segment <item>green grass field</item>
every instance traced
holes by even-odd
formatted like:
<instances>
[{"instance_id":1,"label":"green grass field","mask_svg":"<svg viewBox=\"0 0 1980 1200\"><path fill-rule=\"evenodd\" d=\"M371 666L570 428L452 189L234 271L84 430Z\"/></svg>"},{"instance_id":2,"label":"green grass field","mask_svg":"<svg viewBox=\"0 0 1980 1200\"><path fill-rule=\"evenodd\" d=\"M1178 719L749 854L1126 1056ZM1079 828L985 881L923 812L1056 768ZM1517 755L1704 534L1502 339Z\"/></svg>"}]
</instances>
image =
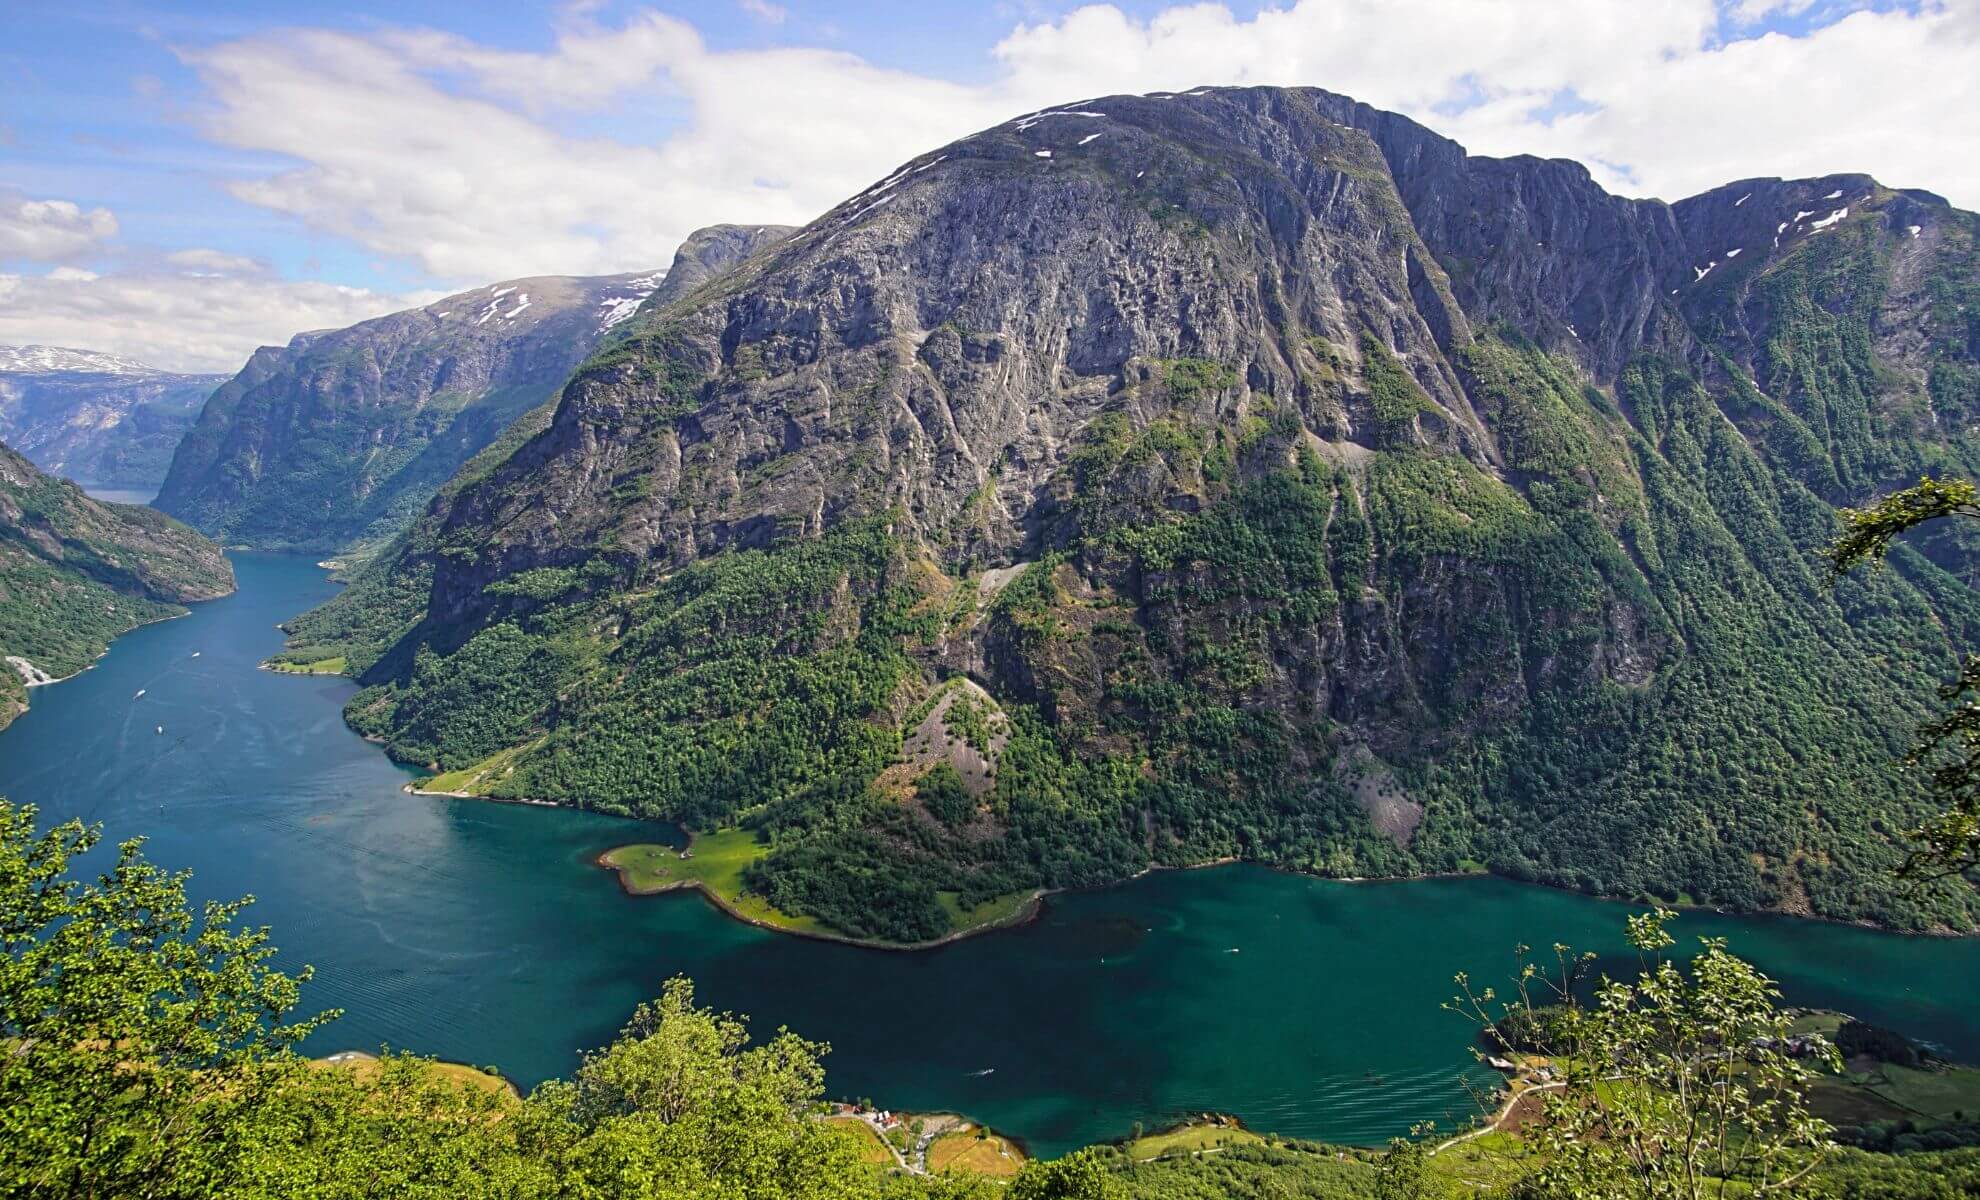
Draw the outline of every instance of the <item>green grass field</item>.
<instances>
[{"instance_id":1,"label":"green grass field","mask_svg":"<svg viewBox=\"0 0 1980 1200\"><path fill-rule=\"evenodd\" d=\"M421 791L475 795L484 794L489 784L505 772L517 757L533 746L524 746L507 749L463 769L444 773L416 782L415 787Z\"/></svg>"},{"instance_id":2,"label":"green grass field","mask_svg":"<svg viewBox=\"0 0 1980 1200\"><path fill-rule=\"evenodd\" d=\"M682 859L678 850L664 845L640 843L617 847L600 856L600 864L618 871L623 885L633 894L651 894L683 887L704 887L720 902L750 920L793 932L830 932L829 927L814 918L789 914L773 907L763 897L744 891L743 872L751 863L767 854L769 848L759 843L749 830L727 830L693 836L691 858Z\"/></svg>"},{"instance_id":3,"label":"green grass field","mask_svg":"<svg viewBox=\"0 0 1980 1200\"><path fill-rule=\"evenodd\" d=\"M1446 1181L1459 1194L1471 1194L1507 1183L1518 1176L1529 1153L1524 1143L1516 1134L1494 1131L1451 1147L1429 1158L1429 1173Z\"/></svg>"},{"instance_id":4,"label":"green grass field","mask_svg":"<svg viewBox=\"0 0 1980 1200\"><path fill-rule=\"evenodd\" d=\"M311 675L318 674L336 675L344 672L347 659L343 656L336 656L307 663L296 663L271 660L262 664L268 669L280 673Z\"/></svg>"},{"instance_id":5,"label":"green grass field","mask_svg":"<svg viewBox=\"0 0 1980 1200\"><path fill-rule=\"evenodd\" d=\"M1014 892L998 896L970 908L964 908L960 901L960 892L942 891L937 893L938 901L951 920L954 931L964 931L1011 920L1025 909L1033 894L1029 892Z\"/></svg>"},{"instance_id":6,"label":"green grass field","mask_svg":"<svg viewBox=\"0 0 1980 1200\"><path fill-rule=\"evenodd\" d=\"M1191 1124L1145 1136L1130 1142L1126 1148L1131 1158L1138 1159L1155 1158L1167 1153L1193 1153L1217 1147L1262 1143L1264 1139L1254 1133L1234 1126L1199 1124Z\"/></svg>"},{"instance_id":7,"label":"green grass field","mask_svg":"<svg viewBox=\"0 0 1980 1200\"><path fill-rule=\"evenodd\" d=\"M1007 1178L1017 1174L1025 1162L1023 1152L1005 1139L993 1133L970 1126L963 1129L942 1134L930 1143L927 1153L927 1166L931 1173L955 1172Z\"/></svg>"},{"instance_id":8,"label":"green grass field","mask_svg":"<svg viewBox=\"0 0 1980 1200\"><path fill-rule=\"evenodd\" d=\"M899 1166L899 1161L893 1152L867 1123L855 1117L827 1117L825 1123L846 1131L858 1141L862 1159L871 1165L888 1168Z\"/></svg>"},{"instance_id":9,"label":"green grass field","mask_svg":"<svg viewBox=\"0 0 1980 1200\"><path fill-rule=\"evenodd\" d=\"M1960 1113L1968 1120L1980 1115L1980 1068L1957 1066L1942 1071L1918 1070L1886 1063L1865 1074L1852 1072L1846 1076L1849 1082L1902 1109L1936 1119L1951 1121Z\"/></svg>"},{"instance_id":10,"label":"green grass field","mask_svg":"<svg viewBox=\"0 0 1980 1200\"><path fill-rule=\"evenodd\" d=\"M436 1060L427 1060L422 1064L426 1073L436 1079L453 1083L460 1086L488 1092L501 1098L520 1101L522 1095L515 1086L503 1077L466 1064ZM312 1060L314 1065L323 1069L337 1068L351 1071L361 1079L375 1077L381 1069L381 1062L375 1055L356 1051L347 1051Z\"/></svg>"}]
</instances>

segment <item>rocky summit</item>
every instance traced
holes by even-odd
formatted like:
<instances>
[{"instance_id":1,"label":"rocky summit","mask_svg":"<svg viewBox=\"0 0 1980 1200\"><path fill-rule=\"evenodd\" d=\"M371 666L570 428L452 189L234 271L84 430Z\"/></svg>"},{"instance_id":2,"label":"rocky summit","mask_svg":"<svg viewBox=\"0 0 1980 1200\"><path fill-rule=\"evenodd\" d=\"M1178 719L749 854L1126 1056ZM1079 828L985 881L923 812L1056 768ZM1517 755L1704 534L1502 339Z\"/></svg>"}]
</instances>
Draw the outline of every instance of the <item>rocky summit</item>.
<instances>
[{"instance_id":1,"label":"rocky summit","mask_svg":"<svg viewBox=\"0 0 1980 1200\"><path fill-rule=\"evenodd\" d=\"M1486 870L1600 892L1933 928L1971 928L1980 909L1962 882L1911 890L1889 881L1923 801L1895 766L1937 683L1980 631L1971 548L1950 533L1894 555L1891 569L1834 582L1819 557L1844 507L1935 469L1980 469L1980 224L1935 196L1853 175L1743 181L1673 204L1612 196L1571 161L1481 158L1403 118L1313 89L1222 89L1088 100L1026 115L912 160L788 238L640 313L590 355L534 427L476 461L335 602L295 624L296 655L343 655L365 685L346 716L405 760L466 772L476 790L758 832L747 884L777 908L861 937L923 941L998 896L1234 856L1344 877ZM218 395L175 465L168 506L213 529L284 538L324 518L246 500L273 450L203 461L262 427L226 415L255 393L254 367ZM515 307L488 291L386 323L436 331ZM267 358L342 364L323 337ZM342 396L334 373L299 394Z\"/></svg>"},{"instance_id":2,"label":"rocky summit","mask_svg":"<svg viewBox=\"0 0 1980 1200\"><path fill-rule=\"evenodd\" d=\"M344 329L300 334L283 348L264 348L218 389L176 451L156 505L222 540L255 547L329 550L389 538L466 462L522 415L546 401L599 341L621 327L651 296L686 287L785 230L777 227L718 227L697 232L681 247L674 270L600 277L543 277L506 281Z\"/></svg>"}]
</instances>

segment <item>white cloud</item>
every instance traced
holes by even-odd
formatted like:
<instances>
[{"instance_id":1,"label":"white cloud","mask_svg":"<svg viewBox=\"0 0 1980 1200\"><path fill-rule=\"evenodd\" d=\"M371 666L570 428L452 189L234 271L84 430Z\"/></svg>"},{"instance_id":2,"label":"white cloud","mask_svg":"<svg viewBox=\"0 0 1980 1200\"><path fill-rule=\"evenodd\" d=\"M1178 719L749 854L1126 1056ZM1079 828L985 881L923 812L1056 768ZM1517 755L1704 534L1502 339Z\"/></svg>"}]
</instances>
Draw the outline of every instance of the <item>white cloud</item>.
<instances>
[{"instance_id":1,"label":"white cloud","mask_svg":"<svg viewBox=\"0 0 1980 1200\"><path fill-rule=\"evenodd\" d=\"M648 10L608 27L583 3L564 6L551 49L518 53L434 29L284 30L180 51L203 84L201 127L218 144L285 158L292 166L229 182L236 196L463 286L528 274L614 272L662 265L685 233L715 221L802 223L936 145L1035 108L1094 96L1219 84L1314 84L1411 115L1482 153L1577 157L1614 190L1672 199L1745 176L1868 171L1891 185L1925 186L1980 209L1980 0L1921 0L1915 9L1849 11L1850 3L1788 0L1305 0L1242 18L1218 3L1172 6L1144 19L1101 4L1017 27L988 51L988 80L966 85L820 48L712 49L688 22ZM397 308L411 299L277 279L227 250L194 248L100 280L13 275L0 285L0 340L83 343L183 365L234 365L252 344ZM118 231L109 211L0 193L0 260L71 261L100 247ZM1801 38L1753 33L1759 15L1801 12L1816 28ZM649 113L650 133L628 134Z\"/></svg>"},{"instance_id":2,"label":"white cloud","mask_svg":"<svg viewBox=\"0 0 1980 1200\"><path fill-rule=\"evenodd\" d=\"M370 36L310 31L231 42L185 54L210 90L209 134L230 146L286 154L301 166L234 185L234 194L453 281L470 282L528 274L606 272L664 265L677 241L697 226L718 221L783 222L807 220L900 158L994 119L1006 103L995 94L874 66L846 53L808 49L712 52L682 20L646 12L616 30L568 30L546 55L490 50L446 34L392 31ZM689 102L689 125L647 145L565 133L539 115L548 109L655 108L663 93Z\"/></svg>"},{"instance_id":3,"label":"white cloud","mask_svg":"<svg viewBox=\"0 0 1980 1200\"><path fill-rule=\"evenodd\" d=\"M1743 26L1750 26L1777 15L1800 16L1813 8L1817 0L1737 0L1729 12L1735 22Z\"/></svg>"},{"instance_id":4,"label":"white cloud","mask_svg":"<svg viewBox=\"0 0 1980 1200\"><path fill-rule=\"evenodd\" d=\"M166 262L191 272L240 275L260 273L266 269L263 264L252 258L207 248L190 248L169 253L165 257Z\"/></svg>"},{"instance_id":5,"label":"white cloud","mask_svg":"<svg viewBox=\"0 0 1980 1200\"><path fill-rule=\"evenodd\" d=\"M365 318L432 301L438 294L398 296L319 283L180 273L123 273L103 276L59 267L45 275L0 274L0 344L49 344L81 347L125 355L170 370L229 372L237 370L257 345L285 343L300 330L347 326Z\"/></svg>"},{"instance_id":6,"label":"white cloud","mask_svg":"<svg viewBox=\"0 0 1980 1200\"><path fill-rule=\"evenodd\" d=\"M740 9L762 23L770 25L781 25L788 19L788 10L767 0L738 0Z\"/></svg>"},{"instance_id":7,"label":"white cloud","mask_svg":"<svg viewBox=\"0 0 1980 1200\"><path fill-rule=\"evenodd\" d=\"M118 224L112 212L100 207L86 211L74 202L59 199L35 200L11 191L0 190L0 262L23 259L41 262L57 262L78 257L94 251L118 233Z\"/></svg>"},{"instance_id":8,"label":"white cloud","mask_svg":"<svg viewBox=\"0 0 1980 1200\"><path fill-rule=\"evenodd\" d=\"M1081 9L1057 21L1016 30L995 51L1021 90L1040 91L1053 80L1087 80L1087 93L1213 83L1314 84L1408 114L1483 154L1531 153L1580 159L1616 191L1675 199L1740 177L1866 171L1890 184L1928 187L1980 208L1980 154L1947 152L1980 144L1980 5L1974 0L1925 1L1919 11L1856 12L1802 37L1727 35L1710 0L1535 2L1528 0L1308 0L1241 21L1217 4L1170 9L1143 23L1104 6Z\"/></svg>"},{"instance_id":9,"label":"white cloud","mask_svg":"<svg viewBox=\"0 0 1980 1200\"><path fill-rule=\"evenodd\" d=\"M1143 20L1101 4L1015 29L991 51L996 77L976 86L876 66L848 53L817 49L712 50L687 22L648 10L613 28L593 24L582 9L566 10L554 48L540 54L501 50L433 30L287 31L183 52L209 89L208 133L231 146L291 156L297 167L233 185L236 195L450 280L475 281L532 273L617 271L658 264L691 228L718 220L804 222L913 155L1027 109L1093 95L1217 84L1314 84L1408 113L1484 152L1577 156L1617 189L1672 198L1741 176L1867 170L1891 183L1928 186L1980 205L1980 155L1946 151L1980 144L1975 0L1929 3L1920 11L1858 12L1802 38L1746 36L1713 0L1581 0L1311 0L1241 19L1217 3L1172 7ZM557 114L611 112L620 124L643 109L656 112L654 137L640 142L571 133Z\"/></svg>"}]
</instances>

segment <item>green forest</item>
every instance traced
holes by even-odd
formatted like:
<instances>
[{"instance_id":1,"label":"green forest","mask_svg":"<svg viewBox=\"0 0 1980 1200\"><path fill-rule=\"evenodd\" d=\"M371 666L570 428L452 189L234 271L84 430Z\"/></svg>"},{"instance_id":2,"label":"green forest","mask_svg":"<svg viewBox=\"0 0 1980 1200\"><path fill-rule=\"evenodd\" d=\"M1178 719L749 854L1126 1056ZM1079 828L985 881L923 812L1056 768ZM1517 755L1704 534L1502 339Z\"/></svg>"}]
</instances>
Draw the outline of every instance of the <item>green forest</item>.
<instances>
[{"instance_id":1,"label":"green forest","mask_svg":"<svg viewBox=\"0 0 1980 1200\"><path fill-rule=\"evenodd\" d=\"M219 596L232 589L232 571L216 547L180 523L148 509L92 501L72 482L43 474L8 448L0 445L0 656L23 658L41 674L58 680L88 667L116 636L136 626L185 612L178 601ZM0 728L27 707L23 675L16 665L0 662Z\"/></svg>"},{"instance_id":2,"label":"green forest","mask_svg":"<svg viewBox=\"0 0 1980 1200\"><path fill-rule=\"evenodd\" d=\"M923 942L953 928L937 892L958 891L964 906L1020 890L1111 882L1147 867L1239 858L1341 877L1474 870L1639 900L1780 911L1916 930L1974 928L1980 909L1964 879L1902 884L1892 876L1931 803L1903 756L1980 629L1971 532L1935 530L1895 549L1887 569L1834 577L1824 556L1842 509L1931 471L1972 472L1980 460L1967 429L1931 417L1971 391L1970 313L1980 310L1972 220L1951 216L1918 319L1937 364L1919 388L1878 359L1875 329L1891 283L1892 240L1872 221L1847 224L1762 264L1727 269L1685 303L1697 353L1636 352L1610 386L1508 325L1479 327L1450 362L1496 447L1489 462L1422 433L1437 407L1373 332L1350 348L1286 325L1278 351L1310 372L1293 402L1248 391L1237 364L1187 356L1133 366L1052 472L1036 541L1015 564L978 562L966 547L984 495L939 523L866 496L836 523L670 564L627 554L613 536L510 559L500 531L449 517L455 499L492 512L505 460L550 420L544 409L479 458L405 535L353 573L347 593L291 624L290 661L342 658L364 686L346 718L402 760L449 772L524 745L491 792L756 834L770 850L748 880L771 903L864 939ZM1008 731L979 788L962 797L906 746L937 692L961 673L986 689ZM660 435L690 413L694 372L672 326L629 339L579 377L666 380ZM1374 414L1374 444L1330 442L1314 414L1331 404ZM625 514L656 502L636 458L610 495ZM435 578L466 572L482 589L431 613Z\"/></svg>"},{"instance_id":3,"label":"green forest","mask_svg":"<svg viewBox=\"0 0 1980 1200\"><path fill-rule=\"evenodd\" d=\"M640 1197L706 1200L1158 1200L1220 1197L1433 1200L1456 1196L1649 1195L1704 1198L1730 1182L1742 1195L1951 1198L1980 1185L1980 1150L1839 1150L1803 1100L1823 1061L1786 1057L1756 1034L1790 1027L1769 981L1713 941L1683 970L1661 956L1669 912L1632 919L1632 938L1652 956L1636 980L1603 980L1601 1004L1550 1009L1544 1027L1565 1081L1519 1134L1439 1147L1434 1130L1377 1152L1246 1133L1142 1153L1140 1137L1024 1165L1008 1181L952 1170L916 1174L875 1165L845 1122L825 1121L829 1048L786 1029L758 1039L743 1018L697 1005L691 982L677 977L632 1014L616 1040L525 1096L469 1068L394 1053L365 1063L304 1057L298 1043L338 1018L308 1008L309 971L278 972L269 929L248 924L249 900L188 905L188 877L147 860L137 839L115 849L115 868L91 880L80 868L101 834L76 822L40 830L33 810L0 801L0 1045L0 1190L10 1197L141 1196L206 1200L371 1197ZM1715 1080L1731 1069L1747 1082L1730 1104L1712 1089L1673 1090L1669 1079ZM1583 1139L1589 1119L1661 1145L1648 1159L1631 1154L1635 1138ZM1534 1011L1520 1001L1486 1011L1482 1038ZM1905 1039L1883 1033L1878 1044L1907 1050ZM1728 1060L1727 1039L1751 1049Z\"/></svg>"}]
</instances>

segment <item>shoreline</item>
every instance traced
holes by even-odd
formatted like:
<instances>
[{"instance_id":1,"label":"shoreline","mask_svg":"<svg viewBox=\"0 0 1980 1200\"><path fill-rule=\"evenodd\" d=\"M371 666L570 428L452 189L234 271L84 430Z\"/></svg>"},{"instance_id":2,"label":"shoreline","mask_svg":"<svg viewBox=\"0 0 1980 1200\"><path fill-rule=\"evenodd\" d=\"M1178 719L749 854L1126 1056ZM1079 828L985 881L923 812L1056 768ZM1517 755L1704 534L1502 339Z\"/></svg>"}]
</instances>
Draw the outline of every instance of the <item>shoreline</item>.
<instances>
[{"instance_id":1,"label":"shoreline","mask_svg":"<svg viewBox=\"0 0 1980 1200\"><path fill-rule=\"evenodd\" d=\"M570 807L555 801L543 799L495 797L460 791L446 791L421 788L412 783L406 783L401 789L404 793L423 796L478 800L492 803L554 808ZM366 737L367 742L382 740Z\"/></svg>"},{"instance_id":2,"label":"shoreline","mask_svg":"<svg viewBox=\"0 0 1980 1200\"><path fill-rule=\"evenodd\" d=\"M108 643L87 664L66 676L34 682L23 681L23 687L29 689L51 686L77 678L94 667L109 654L117 640L141 628L192 615L188 610L138 622L111 636ZM201 600L192 603L202 603L207 601Z\"/></svg>"},{"instance_id":3,"label":"shoreline","mask_svg":"<svg viewBox=\"0 0 1980 1200\"><path fill-rule=\"evenodd\" d=\"M1021 926L1034 920L1042 913L1044 899L1055 889L1034 889L1012 914L985 924L951 932L939 938L915 943L884 942L826 930L796 929L772 923L742 912L700 880L681 880L650 888L636 888L628 882L626 870L605 860L622 845L602 850L591 858L592 865L612 873L622 893L629 898L654 897L683 892L696 892L713 907L734 920L774 933L836 943L863 949L896 952L916 952L936 949L978 934ZM695 835L689 832L687 849L692 846ZM555 802L531 801L556 807Z\"/></svg>"},{"instance_id":4,"label":"shoreline","mask_svg":"<svg viewBox=\"0 0 1980 1200\"><path fill-rule=\"evenodd\" d=\"M1362 886L1402 885L1435 880L1487 879L1541 888L1598 901L1626 905L1637 903L1626 897L1597 893L1537 880L1521 879L1491 871L1447 871L1395 876L1326 876L1288 866L1230 855L1183 865L1151 864L1129 876L1099 884L1035 888L1016 912L1005 918L931 940L912 943L885 942L816 930L795 930L745 915L697 881L680 881L655 889L635 889L627 884L622 870L602 860L619 846L613 846L592 856L592 864L613 874L623 894L632 899L691 889L702 893L709 903L735 920L774 932L876 950L909 951L936 949L971 936L1019 927L1037 919L1050 896L1099 891L1126 885L1158 872L1200 870L1240 864L1325 882ZM1655 900L1649 903L1681 912L1700 912L1726 917L1776 919L1858 929L1886 936L1952 940L1980 937L1980 929L1964 932L1946 929L1898 930L1869 922L1771 910L1726 910L1709 904ZM422 789L408 783L402 790L412 794L585 811L582 807L555 800L498 798L480 794ZM383 739L360 734L365 740L382 743ZM627 817L635 822L651 819Z\"/></svg>"},{"instance_id":5,"label":"shoreline","mask_svg":"<svg viewBox=\"0 0 1980 1200\"><path fill-rule=\"evenodd\" d=\"M613 874L623 894L632 899L683 891L695 891L726 916L768 931L868 949L911 952L936 949L971 937L1021 927L1040 918L1050 897L1107 890L1127 885L1159 872L1184 872L1243 865L1318 881L1356 886L1392 886L1439 880L1483 879L1546 889L1588 899L1627 906L1633 904L1628 898L1598 894L1540 881L1518 879L1489 871L1432 872L1405 876L1332 877L1232 855L1185 865L1152 864L1122 879L1097 884L1033 889L1015 912L999 920L949 933L938 939L912 943L885 942L825 931L792 929L752 917L740 911L697 880L683 880L652 888L635 888L626 881L626 871L604 860L617 846L593 855L592 864ZM1946 930L1910 931L1892 929L1866 922L1768 910L1730 911L1706 904L1654 901L1658 905L1681 913L1694 912L1743 919L1763 918L1859 929L1884 936L1946 940L1980 937L1980 931L1964 933ZM556 801L513 801L454 793L422 793L550 807L568 807Z\"/></svg>"},{"instance_id":6,"label":"shoreline","mask_svg":"<svg viewBox=\"0 0 1980 1200\"><path fill-rule=\"evenodd\" d=\"M1524 879L1492 871L1443 871L1391 876L1326 876L1292 866L1229 855L1184 865L1151 864L1128 876L1098 884L1035 888L1014 913L996 921L947 934L940 938L916 943L885 942L817 930L799 930L768 923L742 913L695 881L679 881L658 889L638 890L627 885L622 870L602 861L617 845L593 855L592 864L615 875L625 896L635 898L688 889L702 892L711 904L733 919L771 931L869 949L904 951L936 949L971 936L1019 927L1038 918L1046 900L1055 895L1099 891L1131 883L1158 872L1199 870L1232 865L1244 865L1325 882L1362 886L1402 885L1435 880L1491 879L1522 886L1538 887L1591 900L1641 908L1645 902L1539 880ZM1777 910L1726 909L1706 903L1651 900L1646 903L1681 913L1695 912L1740 919L1775 919L1857 929L1886 936L1940 940L1980 939L1980 928L1964 931L1948 929L1900 930L1859 919L1853 920ZM408 783L402 790L412 794L584 811L584 807L557 800L501 798L466 792L429 790ZM360 734L367 741L384 745L384 739ZM633 821L648 821L652 818L625 817Z\"/></svg>"}]
</instances>

